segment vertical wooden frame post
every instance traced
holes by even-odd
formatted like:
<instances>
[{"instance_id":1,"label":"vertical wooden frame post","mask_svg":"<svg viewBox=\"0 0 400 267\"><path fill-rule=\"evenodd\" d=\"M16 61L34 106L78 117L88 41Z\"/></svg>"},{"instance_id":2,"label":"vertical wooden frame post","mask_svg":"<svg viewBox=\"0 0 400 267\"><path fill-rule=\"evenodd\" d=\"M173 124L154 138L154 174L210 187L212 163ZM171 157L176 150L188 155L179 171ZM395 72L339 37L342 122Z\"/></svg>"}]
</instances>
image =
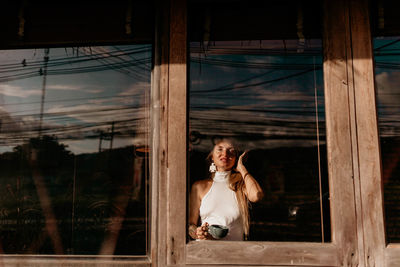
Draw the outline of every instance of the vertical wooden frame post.
<instances>
[{"instance_id":1,"label":"vertical wooden frame post","mask_svg":"<svg viewBox=\"0 0 400 267\"><path fill-rule=\"evenodd\" d=\"M158 17L156 39L156 61L158 65L159 79L160 100L159 117L160 121L159 144L158 198L157 225L157 242L156 255L152 262L152 266L180 265L183 259L186 234L186 139L186 126L187 122L186 113L186 15L186 0L171 0L167 1L157 0Z\"/></svg>"},{"instance_id":2,"label":"vertical wooden frame post","mask_svg":"<svg viewBox=\"0 0 400 267\"><path fill-rule=\"evenodd\" d=\"M341 266L346 265L354 266L358 263L359 259L357 236L356 218L355 214L356 206L354 193L353 148L351 129L349 94L349 84L351 79L348 72L349 63L348 57L349 25L346 0L341 0L337 1L324 1L324 37L323 41L324 47L324 79L326 114L327 139L328 155L328 163L331 211L332 235L332 241L337 247Z\"/></svg>"},{"instance_id":3,"label":"vertical wooden frame post","mask_svg":"<svg viewBox=\"0 0 400 267\"><path fill-rule=\"evenodd\" d=\"M362 237L364 241L364 260L366 266L384 266L385 231L384 226L383 203L381 177L381 167L377 118L374 84L373 52L369 19L368 0L349 0L349 9L351 20L352 71L353 75L354 104L356 127L354 130L357 136L357 140L359 169L359 188L355 189L360 191L360 202L361 204L357 210L358 216L362 221Z\"/></svg>"},{"instance_id":4,"label":"vertical wooden frame post","mask_svg":"<svg viewBox=\"0 0 400 267\"><path fill-rule=\"evenodd\" d=\"M186 65L187 59L187 41L186 0L170 0L169 54L168 108L167 163L167 205L166 209L167 215L167 226L166 230L167 240L167 265L183 264L184 260L186 237L186 156L187 145L186 143L187 129L187 69Z\"/></svg>"},{"instance_id":5,"label":"vertical wooden frame post","mask_svg":"<svg viewBox=\"0 0 400 267\"><path fill-rule=\"evenodd\" d=\"M154 66L152 78L152 110L151 114L152 122L152 171L152 193L151 244L151 262L153 267L161 266L165 265L166 252L165 248L166 240L166 227L165 223L167 216L166 211L166 197L167 193L166 188L166 161L168 122L167 112L168 88L168 68L169 46L167 45L169 41L169 5L168 1L156 0L155 9L156 14L155 19L154 59Z\"/></svg>"}]
</instances>

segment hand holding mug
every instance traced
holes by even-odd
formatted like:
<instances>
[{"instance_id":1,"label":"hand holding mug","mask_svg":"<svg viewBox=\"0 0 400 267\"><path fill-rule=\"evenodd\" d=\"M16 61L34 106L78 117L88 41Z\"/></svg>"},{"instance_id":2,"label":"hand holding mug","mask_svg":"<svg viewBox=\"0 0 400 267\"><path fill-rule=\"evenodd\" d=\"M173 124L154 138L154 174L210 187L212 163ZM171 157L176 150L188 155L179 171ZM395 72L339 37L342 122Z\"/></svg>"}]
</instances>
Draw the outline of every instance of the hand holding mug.
<instances>
[{"instance_id":1,"label":"hand holding mug","mask_svg":"<svg viewBox=\"0 0 400 267\"><path fill-rule=\"evenodd\" d=\"M197 226L196 233L197 239L203 240L208 239L213 239L209 233L208 232L209 228L208 230L209 225L206 221L202 226L198 227Z\"/></svg>"}]
</instances>

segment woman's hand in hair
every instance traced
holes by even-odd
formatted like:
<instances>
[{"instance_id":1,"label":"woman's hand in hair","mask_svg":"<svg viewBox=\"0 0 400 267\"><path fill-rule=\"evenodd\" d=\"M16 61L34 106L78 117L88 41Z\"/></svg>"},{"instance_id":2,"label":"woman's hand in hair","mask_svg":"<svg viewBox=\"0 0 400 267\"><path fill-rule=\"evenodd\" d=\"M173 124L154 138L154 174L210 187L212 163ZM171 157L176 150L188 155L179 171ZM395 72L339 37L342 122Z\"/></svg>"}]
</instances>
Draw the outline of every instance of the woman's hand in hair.
<instances>
[{"instance_id":1,"label":"woman's hand in hair","mask_svg":"<svg viewBox=\"0 0 400 267\"><path fill-rule=\"evenodd\" d=\"M239 156L237 164L236 170L241 173L242 177L243 176L247 173L247 170L243 163L243 161L247 158L248 152L248 150L247 150Z\"/></svg>"},{"instance_id":2,"label":"woman's hand in hair","mask_svg":"<svg viewBox=\"0 0 400 267\"><path fill-rule=\"evenodd\" d=\"M248 152L247 150L239 157L236 170L240 173L244 181L245 185L245 193L247 197L250 202L257 202L263 198L263 191L260 186L256 180L247 170L243 163L244 159L246 159Z\"/></svg>"}]
</instances>

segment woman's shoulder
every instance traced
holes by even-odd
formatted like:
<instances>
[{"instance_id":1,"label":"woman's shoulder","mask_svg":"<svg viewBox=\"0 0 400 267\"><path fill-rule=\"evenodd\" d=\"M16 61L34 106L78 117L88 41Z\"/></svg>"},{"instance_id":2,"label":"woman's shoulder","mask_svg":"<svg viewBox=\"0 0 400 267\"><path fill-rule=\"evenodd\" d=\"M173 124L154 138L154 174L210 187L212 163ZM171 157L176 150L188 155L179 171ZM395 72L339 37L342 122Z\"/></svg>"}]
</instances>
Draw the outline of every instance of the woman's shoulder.
<instances>
[{"instance_id":1,"label":"woman's shoulder","mask_svg":"<svg viewBox=\"0 0 400 267\"><path fill-rule=\"evenodd\" d=\"M194 183L193 186L196 187L206 187L212 184L212 179L202 179L204 180L199 180Z\"/></svg>"},{"instance_id":2,"label":"woman's shoulder","mask_svg":"<svg viewBox=\"0 0 400 267\"><path fill-rule=\"evenodd\" d=\"M212 183L212 180L210 179L204 179L202 180L196 181L192 186L192 190L200 192L203 192L207 190L211 187Z\"/></svg>"}]
</instances>

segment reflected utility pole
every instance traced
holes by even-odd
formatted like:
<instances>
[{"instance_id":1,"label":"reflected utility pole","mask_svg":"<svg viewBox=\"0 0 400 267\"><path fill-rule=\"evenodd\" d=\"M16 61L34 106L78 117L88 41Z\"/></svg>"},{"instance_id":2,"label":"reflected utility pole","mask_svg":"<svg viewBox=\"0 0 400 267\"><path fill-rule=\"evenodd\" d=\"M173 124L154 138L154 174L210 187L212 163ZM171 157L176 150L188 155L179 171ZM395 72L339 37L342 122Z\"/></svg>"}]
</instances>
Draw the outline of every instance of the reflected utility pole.
<instances>
[{"instance_id":1,"label":"reflected utility pole","mask_svg":"<svg viewBox=\"0 0 400 267\"><path fill-rule=\"evenodd\" d=\"M74 155L74 165L73 182L72 201L71 223L71 240L70 249L72 254L74 254L74 243L75 245L74 236L74 232L75 214L75 210L76 192L76 185L77 167L77 157L78 156Z\"/></svg>"},{"instance_id":2,"label":"reflected utility pole","mask_svg":"<svg viewBox=\"0 0 400 267\"><path fill-rule=\"evenodd\" d=\"M40 139L42 132L43 111L44 111L45 90L46 88L47 71L47 67L49 59L49 48L45 48L44 53L45 51L44 62L44 67L39 70L40 75L43 75L42 91L41 100L40 117L38 135Z\"/></svg>"},{"instance_id":3,"label":"reflected utility pole","mask_svg":"<svg viewBox=\"0 0 400 267\"><path fill-rule=\"evenodd\" d=\"M109 147L110 151L111 151L113 147L114 130L114 122L112 122L112 124L110 136L110 149Z\"/></svg>"},{"instance_id":4,"label":"reflected utility pole","mask_svg":"<svg viewBox=\"0 0 400 267\"><path fill-rule=\"evenodd\" d=\"M99 132L99 150L98 148L99 152L100 153L102 149L103 132L101 129Z\"/></svg>"},{"instance_id":5,"label":"reflected utility pole","mask_svg":"<svg viewBox=\"0 0 400 267\"><path fill-rule=\"evenodd\" d=\"M99 153L102 151L102 142L103 140L110 141L109 150L111 151L113 147L114 131L114 126L115 122L113 121L111 124L111 131L112 132L108 133L103 132L105 131L99 130L99 149L98 147Z\"/></svg>"}]
</instances>

